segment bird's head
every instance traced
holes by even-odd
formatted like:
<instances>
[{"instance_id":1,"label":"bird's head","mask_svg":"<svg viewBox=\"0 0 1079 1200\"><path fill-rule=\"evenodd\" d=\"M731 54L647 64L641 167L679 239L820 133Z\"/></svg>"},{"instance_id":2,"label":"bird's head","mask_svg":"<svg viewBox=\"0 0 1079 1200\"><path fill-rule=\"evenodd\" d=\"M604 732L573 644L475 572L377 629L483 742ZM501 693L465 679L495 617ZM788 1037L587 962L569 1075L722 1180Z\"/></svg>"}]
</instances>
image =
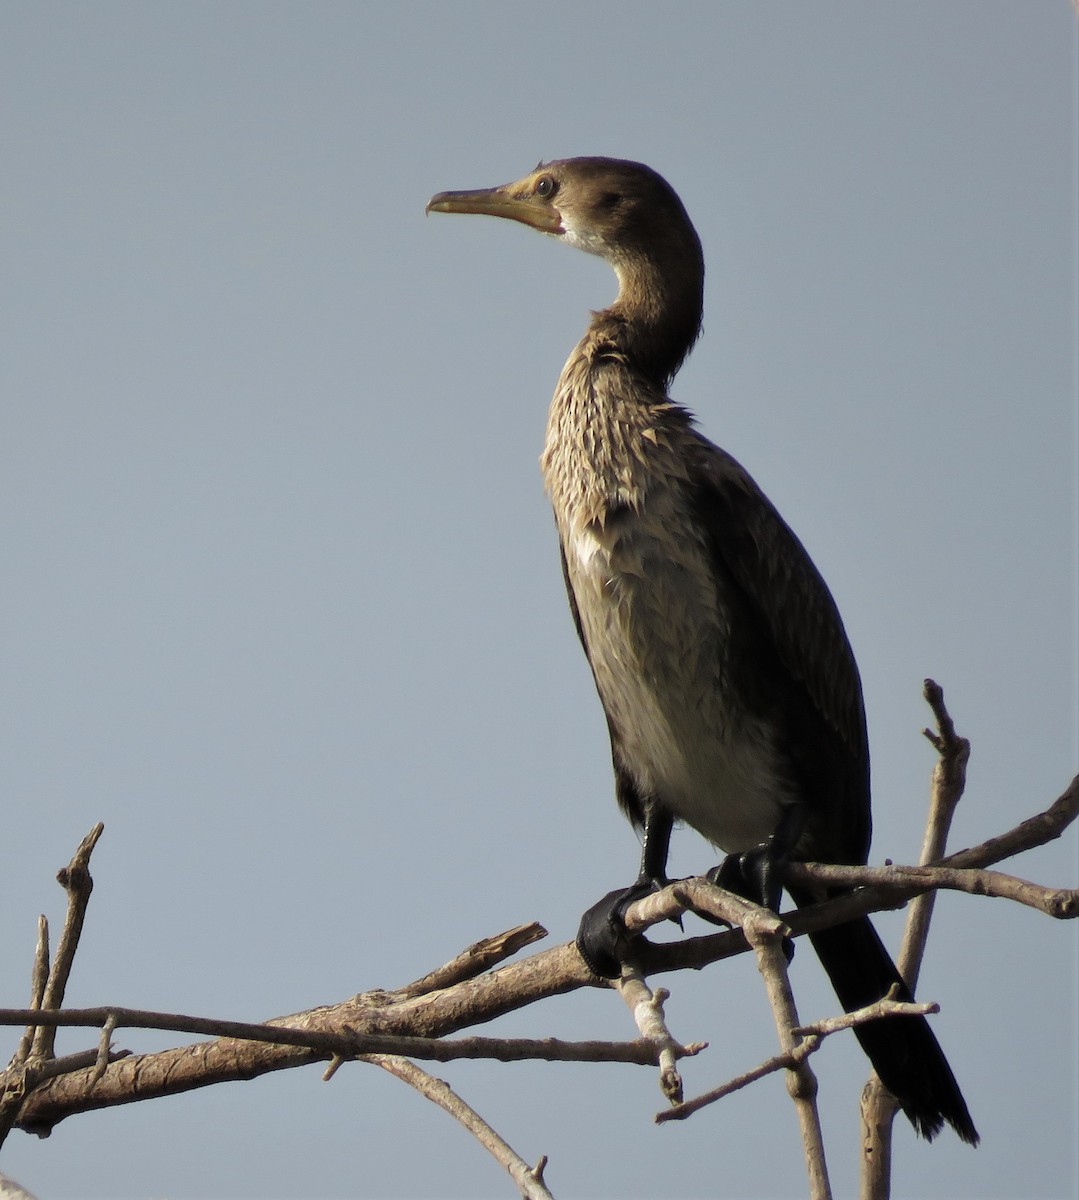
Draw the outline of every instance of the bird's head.
<instances>
[{"instance_id":1,"label":"bird's head","mask_svg":"<svg viewBox=\"0 0 1079 1200\"><path fill-rule=\"evenodd\" d=\"M679 196L659 174L643 164L611 158L581 157L542 163L520 180L492 188L438 193L428 202L427 211L482 214L509 218L558 237L586 251L601 256L617 268L627 260L660 255L695 247L699 256L699 244Z\"/></svg>"},{"instance_id":2,"label":"bird's head","mask_svg":"<svg viewBox=\"0 0 1079 1200\"><path fill-rule=\"evenodd\" d=\"M621 291L614 305L594 315L593 329L618 327L621 347L661 381L673 374L695 340L700 327L704 272L700 241L677 194L659 174L641 163L602 157L581 157L542 163L518 181L487 189L441 192L430 199L426 211L479 214L511 218L608 260L618 276Z\"/></svg>"}]
</instances>

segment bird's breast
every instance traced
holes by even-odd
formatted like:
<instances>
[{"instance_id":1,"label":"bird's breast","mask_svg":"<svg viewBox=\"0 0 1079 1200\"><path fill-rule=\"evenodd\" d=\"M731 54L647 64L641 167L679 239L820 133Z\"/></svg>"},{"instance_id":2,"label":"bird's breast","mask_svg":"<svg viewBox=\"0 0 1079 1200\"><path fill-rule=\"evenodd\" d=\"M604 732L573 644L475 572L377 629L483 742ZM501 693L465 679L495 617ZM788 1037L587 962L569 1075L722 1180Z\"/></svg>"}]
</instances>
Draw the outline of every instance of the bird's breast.
<instances>
[{"instance_id":1,"label":"bird's breast","mask_svg":"<svg viewBox=\"0 0 1079 1200\"><path fill-rule=\"evenodd\" d=\"M579 617L583 640L622 764L631 772L642 798L654 797L728 853L749 848L765 840L776 827L783 803L790 798L773 721L747 700L744 604L734 584L711 559L706 531L694 511L692 466L696 436L687 415L659 392L651 393L621 363L592 353L587 338L566 363L551 408L542 466L565 554L567 582Z\"/></svg>"},{"instance_id":2,"label":"bird's breast","mask_svg":"<svg viewBox=\"0 0 1079 1200\"><path fill-rule=\"evenodd\" d=\"M641 510L609 510L604 521L568 522L563 531L568 576L597 688L618 742L619 754L644 796L653 796L727 852L742 850L762 842L775 828L786 793L771 724L739 704L736 696L737 604L713 571L703 544L681 509L678 491L655 484Z\"/></svg>"}]
</instances>

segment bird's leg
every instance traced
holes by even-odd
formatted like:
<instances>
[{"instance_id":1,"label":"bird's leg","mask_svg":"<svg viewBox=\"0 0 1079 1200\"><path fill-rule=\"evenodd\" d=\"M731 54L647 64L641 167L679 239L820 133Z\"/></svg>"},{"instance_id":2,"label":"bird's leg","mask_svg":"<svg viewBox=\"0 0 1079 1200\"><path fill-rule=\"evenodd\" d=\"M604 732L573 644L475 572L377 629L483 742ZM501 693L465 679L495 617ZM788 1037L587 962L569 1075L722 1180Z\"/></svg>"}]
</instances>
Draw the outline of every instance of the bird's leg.
<instances>
[{"instance_id":1,"label":"bird's leg","mask_svg":"<svg viewBox=\"0 0 1079 1200\"><path fill-rule=\"evenodd\" d=\"M667 810L650 802L646 807L640 872L635 883L628 888L613 890L587 910L581 919L576 939L577 946L586 963L595 974L610 978L618 976L631 944L642 935L630 935L625 927L624 914L632 902L663 888L667 883L666 868L673 818Z\"/></svg>"},{"instance_id":2,"label":"bird's leg","mask_svg":"<svg viewBox=\"0 0 1079 1200\"><path fill-rule=\"evenodd\" d=\"M786 806L774 831L765 842L748 851L728 855L721 864L708 873L708 878L721 887L773 911L778 911L783 887L784 868L802 832L805 818L804 805L797 802Z\"/></svg>"},{"instance_id":3,"label":"bird's leg","mask_svg":"<svg viewBox=\"0 0 1079 1200\"><path fill-rule=\"evenodd\" d=\"M667 885L666 868L673 825L673 818L667 809L653 803L648 803L642 838L641 866L636 886L649 882L652 886L650 890L658 890Z\"/></svg>"},{"instance_id":4,"label":"bird's leg","mask_svg":"<svg viewBox=\"0 0 1079 1200\"><path fill-rule=\"evenodd\" d=\"M786 806L774 831L765 842L749 851L728 855L721 864L708 873L708 878L721 887L778 913L783 887L784 869L803 829L805 815L803 803L797 802ZM783 949L788 962L794 957L794 942L789 938L784 938Z\"/></svg>"}]
</instances>

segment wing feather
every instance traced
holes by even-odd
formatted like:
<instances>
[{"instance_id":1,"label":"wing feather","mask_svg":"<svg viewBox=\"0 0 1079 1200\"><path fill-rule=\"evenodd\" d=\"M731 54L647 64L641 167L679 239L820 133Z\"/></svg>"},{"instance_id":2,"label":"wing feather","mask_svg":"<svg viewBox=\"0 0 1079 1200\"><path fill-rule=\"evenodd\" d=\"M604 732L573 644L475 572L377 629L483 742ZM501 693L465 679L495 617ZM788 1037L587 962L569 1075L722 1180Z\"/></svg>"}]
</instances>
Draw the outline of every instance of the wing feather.
<instances>
[{"instance_id":1,"label":"wing feather","mask_svg":"<svg viewBox=\"0 0 1079 1200\"><path fill-rule=\"evenodd\" d=\"M832 833L824 835L835 858L865 858L869 840L869 758L862 688L856 661L833 597L803 545L745 469L733 457L698 435L692 490L696 516L706 530L714 568L734 582L793 686L799 729L812 731L798 752L813 760L814 790L827 792L816 807L835 814Z\"/></svg>"}]
</instances>

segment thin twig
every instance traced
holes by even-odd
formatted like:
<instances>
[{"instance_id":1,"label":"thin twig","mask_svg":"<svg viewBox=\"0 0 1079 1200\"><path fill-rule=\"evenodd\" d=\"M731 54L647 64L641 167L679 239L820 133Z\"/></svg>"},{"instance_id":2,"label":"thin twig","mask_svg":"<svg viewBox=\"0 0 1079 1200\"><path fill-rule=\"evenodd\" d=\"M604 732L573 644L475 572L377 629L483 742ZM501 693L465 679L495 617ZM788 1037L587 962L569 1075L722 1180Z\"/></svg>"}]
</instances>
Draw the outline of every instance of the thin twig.
<instances>
[{"instance_id":1,"label":"thin twig","mask_svg":"<svg viewBox=\"0 0 1079 1200\"><path fill-rule=\"evenodd\" d=\"M1059 838L1079 814L1079 774L1073 779L1063 793L1044 811L1023 821L1012 829L985 841L976 846L955 852L940 860L936 865L954 867L986 867Z\"/></svg>"},{"instance_id":2,"label":"thin twig","mask_svg":"<svg viewBox=\"0 0 1079 1200\"><path fill-rule=\"evenodd\" d=\"M522 948L548 936L548 931L538 922L529 922L475 942L450 961L399 990L400 994L407 997L423 995L474 978L508 958Z\"/></svg>"},{"instance_id":3,"label":"thin twig","mask_svg":"<svg viewBox=\"0 0 1079 1200\"><path fill-rule=\"evenodd\" d=\"M442 1080L431 1075L407 1060L396 1056L370 1055L363 1059L389 1072L410 1085L442 1108L462 1124L492 1155L507 1171L526 1200L555 1200L542 1178L547 1159L542 1157L536 1168L531 1168L488 1123Z\"/></svg>"},{"instance_id":4,"label":"thin twig","mask_svg":"<svg viewBox=\"0 0 1079 1200\"><path fill-rule=\"evenodd\" d=\"M926 728L923 732L939 753L932 774L930 806L919 866L934 862L943 857L955 812L964 792L970 752L970 741L958 735L944 702L943 690L934 680L925 679L923 693L936 718L937 734ZM927 942L935 899L935 891L928 891L915 899L909 908L897 964L900 973L913 994L916 989Z\"/></svg>"},{"instance_id":5,"label":"thin twig","mask_svg":"<svg viewBox=\"0 0 1079 1200\"><path fill-rule=\"evenodd\" d=\"M99 1048L82 1050L71 1054L48 1059L34 1065L34 1076L39 1082L69 1074L92 1067L96 1068L100 1055ZM108 1059L110 1064L130 1056L131 1052L127 1050L109 1050Z\"/></svg>"},{"instance_id":6,"label":"thin twig","mask_svg":"<svg viewBox=\"0 0 1079 1200\"><path fill-rule=\"evenodd\" d=\"M41 1008L59 1009L62 1005L78 945L93 884L89 871L89 860L105 826L99 822L83 839L68 865L58 872L57 878L68 894L68 906L64 925L41 1001ZM50 1058L54 1053L55 1027L39 1026L33 1041L31 1058Z\"/></svg>"},{"instance_id":7,"label":"thin twig","mask_svg":"<svg viewBox=\"0 0 1079 1200\"><path fill-rule=\"evenodd\" d=\"M1058 919L1079 918L1079 888L1049 887L1000 872L986 869L946 867L934 864L919 866L892 864L878 867L860 866L853 867L810 863L789 865L789 879L796 881L847 887L869 887L894 889L904 897L932 890L952 890L974 895L1008 899Z\"/></svg>"},{"instance_id":8,"label":"thin twig","mask_svg":"<svg viewBox=\"0 0 1079 1200\"><path fill-rule=\"evenodd\" d=\"M668 920L679 920L682 914L688 911L703 914L715 921L739 928L748 920L761 920L761 909L733 893L721 889L705 876L675 880L659 891L636 901L628 907L624 916L625 925L630 932L639 932Z\"/></svg>"},{"instance_id":9,"label":"thin twig","mask_svg":"<svg viewBox=\"0 0 1079 1200\"><path fill-rule=\"evenodd\" d=\"M31 976L31 995L29 1007L32 1011L41 1008L48 979L49 969L49 931L48 920L44 915L40 915L38 921L38 938L36 944ZM23 1034L16 1051L9 1066L23 1065L29 1058L32 1049L36 1026L28 1024Z\"/></svg>"},{"instance_id":10,"label":"thin twig","mask_svg":"<svg viewBox=\"0 0 1079 1200\"><path fill-rule=\"evenodd\" d=\"M926 1015L939 1011L939 1006L928 1003L915 1003L898 1001L890 994L881 1000L857 1010L828 1018L791 1030L800 1040L790 1051L774 1056L719 1086L671 1108L658 1112L653 1119L658 1123L682 1119L768 1075L795 1067L817 1050L827 1036L885 1016L902 1015Z\"/></svg>"},{"instance_id":11,"label":"thin twig","mask_svg":"<svg viewBox=\"0 0 1079 1200\"><path fill-rule=\"evenodd\" d=\"M111 1044L112 1035L117 1025L116 1013L111 1013L101 1027L99 1044L92 1082L96 1083L104 1073L109 1063L112 1051Z\"/></svg>"},{"instance_id":12,"label":"thin twig","mask_svg":"<svg viewBox=\"0 0 1079 1200\"><path fill-rule=\"evenodd\" d=\"M359 1033L343 1025L338 1033L277 1024L279 1018L258 1024L118 1007L99 1007L86 1009L39 1010L0 1009L0 1026L17 1025L30 1018L42 1026L99 1028L110 1036L118 1028L158 1030L307 1048L331 1055L354 1057L361 1054L386 1053L445 1062L461 1059L490 1059L505 1062L531 1060L558 1062L614 1062L649 1066L657 1064L660 1052L647 1041L620 1042L585 1040L468 1037L454 1039ZM677 1047L678 1056L697 1053L703 1046Z\"/></svg>"}]
</instances>

